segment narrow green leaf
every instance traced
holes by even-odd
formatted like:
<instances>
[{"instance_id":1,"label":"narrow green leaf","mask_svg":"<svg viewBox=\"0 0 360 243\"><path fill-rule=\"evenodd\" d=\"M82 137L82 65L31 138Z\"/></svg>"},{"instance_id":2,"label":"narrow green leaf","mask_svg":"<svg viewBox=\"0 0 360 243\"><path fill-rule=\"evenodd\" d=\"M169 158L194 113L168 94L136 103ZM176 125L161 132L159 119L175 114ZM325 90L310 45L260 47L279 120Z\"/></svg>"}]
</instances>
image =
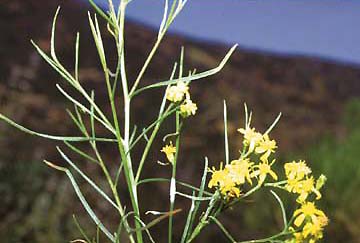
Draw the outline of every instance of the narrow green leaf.
<instances>
[{"instance_id":1,"label":"narrow green leaf","mask_svg":"<svg viewBox=\"0 0 360 243\"><path fill-rule=\"evenodd\" d=\"M79 41L80 35L78 31L76 36L75 53L75 79L78 83L79 81Z\"/></svg>"},{"instance_id":2,"label":"narrow green leaf","mask_svg":"<svg viewBox=\"0 0 360 243\"><path fill-rule=\"evenodd\" d=\"M59 5L54 16L52 24L51 36L51 40L50 44L51 46L50 50L52 58L56 61L54 62L58 62L58 60L56 56L55 49L55 37L56 23L58 15L60 10L60 6Z\"/></svg>"},{"instance_id":3,"label":"narrow green leaf","mask_svg":"<svg viewBox=\"0 0 360 243\"><path fill-rule=\"evenodd\" d=\"M249 124L248 109L246 103L244 103L244 107L245 117L245 128L244 126L245 130L247 128Z\"/></svg>"},{"instance_id":4,"label":"narrow green leaf","mask_svg":"<svg viewBox=\"0 0 360 243\"><path fill-rule=\"evenodd\" d=\"M142 228L138 229L134 229L132 230L133 232L138 231L142 231L147 230L156 225L160 222L169 217L178 213L182 211L182 209L176 209L172 211L164 213L160 216L151 221L147 224L143 224L144 226Z\"/></svg>"},{"instance_id":5,"label":"narrow green leaf","mask_svg":"<svg viewBox=\"0 0 360 243\"><path fill-rule=\"evenodd\" d=\"M86 106L82 104L78 101L75 99L63 89L61 87L59 84L56 84L56 87L60 92L62 94L70 101L77 106L90 115L93 113L86 107ZM104 120L97 116L98 115L93 114L94 118L99 122L106 128L111 132L114 134L116 134L116 133L112 127L108 125L108 123L104 121ZM93 102L92 104L94 104Z\"/></svg>"},{"instance_id":6,"label":"narrow green leaf","mask_svg":"<svg viewBox=\"0 0 360 243\"><path fill-rule=\"evenodd\" d=\"M224 100L223 106L224 124L224 136L225 152L225 158L226 164L229 164L229 149L228 138L228 134L227 117L227 110L226 101Z\"/></svg>"},{"instance_id":7,"label":"narrow green leaf","mask_svg":"<svg viewBox=\"0 0 360 243\"><path fill-rule=\"evenodd\" d=\"M135 137L137 129L137 127L138 126L134 125L134 128L131 135L129 139L129 144L133 144L132 143Z\"/></svg>"},{"instance_id":8,"label":"narrow green leaf","mask_svg":"<svg viewBox=\"0 0 360 243\"><path fill-rule=\"evenodd\" d=\"M115 186L116 187L117 187L119 179L120 179L120 175L122 171L124 164L122 160L117 171L114 184Z\"/></svg>"},{"instance_id":9,"label":"narrow green leaf","mask_svg":"<svg viewBox=\"0 0 360 243\"><path fill-rule=\"evenodd\" d=\"M204 162L204 168L203 173L199 190L198 197L202 197L205 192L204 190L205 190L206 181L208 169L208 159L206 156ZM195 206L190 223L189 230L192 231L192 230L196 215L200 207L200 201L196 201L198 202L195 202Z\"/></svg>"},{"instance_id":10,"label":"narrow green leaf","mask_svg":"<svg viewBox=\"0 0 360 243\"><path fill-rule=\"evenodd\" d=\"M151 243L155 243L154 239L153 238L150 233L149 228L148 230L149 226L148 228L149 225L146 225L139 217L135 216L134 219L141 223L142 228L136 230L136 232L141 231L145 231L148 236Z\"/></svg>"},{"instance_id":11,"label":"narrow green leaf","mask_svg":"<svg viewBox=\"0 0 360 243\"><path fill-rule=\"evenodd\" d=\"M235 243L237 242L226 229L219 220L218 220L214 217L213 216L209 216L209 218L217 224L217 225L222 231L225 235L231 242Z\"/></svg>"},{"instance_id":12,"label":"narrow green leaf","mask_svg":"<svg viewBox=\"0 0 360 243\"><path fill-rule=\"evenodd\" d=\"M111 200L108 195L99 188L90 178L86 175L71 161L69 157L68 158L58 146L57 149L61 156L74 170L80 174L82 178L86 181L107 201L115 208L119 211L121 211L119 207L116 204L116 203Z\"/></svg>"},{"instance_id":13,"label":"narrow green leaf","mask_svg":"<svg viewBox=\"0 0 360 243\"><path fill-rule=\"evenodd\" d=\"M96 243L100 243L100 232L99 227L97 227L96 236Z\"/></svg>"},{"instance_id":14,"label":"narrow green leaf","mask_svg":"<svg viewBox=\"0 0 360 243\"><path fill-rule=\"evenodd\" d=\"M173 0L173 2L169 12L166 24L165 32L166 30L171 23L173 19L173 17L175 10L176 4L178 0Z\"/></svg>"},{"instance_id":15,"label":"narrow green leaf","mask_svg":"<svg viewBox=\"0 0 360 243\"><path fill-rule=\"evenodd\" d=\"M88 135L85 127L84 124L82 124L80 120L77 120L77 119L72 112L68 109L66 109L66 111L71 119L81 132L87 137L88 137Z\"/></svg>"},{"instance_id":16,"label":"narrow green leaf","mask_svg":"<svg viewBox=\"0 0 360 243\"><path fill-rule=\"evenodd\" d=\"M175 194L178 195L179 195L186 198L197 201L209 201L213 198L211 197L199 197L188 195L184 193L182 193L178 191L176 191Z\"/></svg>"},{"instance_id":17,"label":"narrow green leaf","mask_svg":"<svg viewBox=\"0 0 360 243\"><path fill-rule=\"evenodd\" d=\"M147 132L155 126L158 124L156 123L162 122L164 119L172 114L177 111L178 107L177 105L177 107L169 111L164 113L163 116L162 116L155 121L144 129L142 133L139 135L138 136L130 146L128 152L131 151L131 150L140 140Z\"/></svg>"},{"instance_id":18,"label":"narrow green leaf","mask_svg":"<svg viewBox=\"0 0 360 243\"><path fill-rule=\"evenodd\" d=\"M184 59L184 48L182 45L181 50L180 59L179 64L180 62L179 69L179 78L180 80L183 76Z\"/></svg>"},{"instance_id":19,"label":"narrow green leaf","mask_svg":"<svg viewBox=\"0 0 360 243\"><path fill-rule=\"evenodd\" d=\"M270 133L270 132L276 125L280 119L282 114L281 111L279 114L271 125L264 134L266 134Z\"/></svg>"},{"instance_id":20,"label":"narrow green leaf","mask_svg":"<svg viewBox=\"0 0 360 243\"><path fill-rule=\"evenodd\" d=\"M66 72L63 71L65 70L61 67L59 67L58 63L57 63L50 58L46 53L42 51L40 47L32 40L31 41L32 45L33 45L42 58L56 71L67 81L73 86L76 86L75 80Z\"/></svg>"},{"instance_id":21,"label":"narrow green leaf","mask_svg":"<svg viewBox=\"0 0 360 243\"><path fill-rule=\"evenodd\" d=\"M284 229L285 230L287 229L288 225L288 224L285 208L281 199L273 190L270 190L271 193L275 198L279 204L281 209L283 219Z\"/></svg>"},{"instance_id":22,"label":"narrow green leaf","mask_svg":"<svg viewBox=\"0 0 360 243\"><path fill-rule=\"evenodd\" d=\"M95 95L94 90L92 90L91 95L91 99L92 101L90 105L91 105L90 109L90 120L91 130L91 134L92 138L95 138L96 136L94 122L94 115L95 117L94 110L94 106L92 104L96 103L95 102Z\"/></svg>"},{"instance_id":23,"label":"narrow green leaf","mask_svg":"<svg viewBox=\"0 0 360 243\"><path fill-rule=\"evenodd\" d=\"M147 178L149 179L145 179L138 181L137 185L146 184L146 183L159 182L170 182L170 179L164 178ZM191 185L190 184L178 181L176 181L176 183L183 186L196 191L200 191L200 189ZM208 192L204 190L203 193L209 196L213 195L213 193Z\"/></svg>"},{"instance_id":24,"label":"narrow green leaf","mask_svg":"<svg viewBox=\"0 0 360 243\"><path fill-rule=\"evenodd\" d=\"M55 169L65 172L69 179L77 195L85 209L89 215L95 223L102 231L108 238L111 242L115 242L115 238L114 237L98 218L86 200L81 191L73 176L70 171L66 168L65 167L57 166L48 161L44 161L47 165Z\"/></svg>"},{"instance_id":25,"label":"narrow green leaf","mask_svg":"<svg viewBox=\"0 0 360 243\"><path fill-rule=\"evenodd\" d=\"M161 34L162 34L166 24L168 11L168 0L163 1L165 2L164 5L164 11L162 20L160 26L158 34L158 39Z\"/></svg>"},{"instance_id":26,"label":"narrow green leaf","mask_svg":"<svg viewBox=\"0 0 360 243\"><path fill-rule=\"evenodd\" d=\"M71 149L71 150L80 155L89 161L97 164L99 163L97 159L96 159L74 146L70 143L66 141L64 141L64 144Z\"/></svg>"},{"instance_id":27,"label":"narrow green leaf","mask_svg":"<svg viewBox=\"0 0 360 243\"><path fill-rule=\"evenodd\" d=\"M82 228L75 215L73 215L73 219L76 226L81 234L85 239L86 241L90 243L91 242L89 237L87 236L85 232Z\"/></svg>"},{"instance_id":28,"label":"narrow green leaf","mask_svg":"<svg viewBox=\"0 0 360 243\"><path fill-rule=\"evenodd\" d=\"M111 20L103 10L99 7L97 5L93 0L88 0L91 5L98 14L102 17L109 23L113 25L112 21Z\"/></svg>"},{"instance_id":29,"label":"narrow green leaf","mask_svg":"<svg viewBox=\"0 0 360 243\"><path fill-rule=\"evenodd\" d=\"M181 240L181 243L185 243L189 232L189 230L191 227L191 221L193 217L193 213L195 208L195 201L196 200L192 199L191 204L186 221L183 232ZM192 196L195 196L195 192L193 190Z\"/></svg>"},{"instance_id":30,"label":"narrow green leaf","mask_svg":"<svg viewBox=\"0 0 360 243\"><path fill-rule=\"evenodd\" d=\"M213 75L217 73L222 69L229 59L232 54L235 50L237 46L238 45L234 45L228 52L226 55L217 67L201 73L196 74L191 76L185 77L179 79L175 79L164 81L158 82L156 83L139 89L134 92L133 95L134 96L145 90L169 85L169 84L173 84L181 81L184 82L189 82L207 77Z\"/></svg>"},{"instance_id":31,"label":"narrow green leaf","mask_svg":"<svg viewBox=\"0 0 360 243\"><path fill-rule=\"evenodd\" d=\"M1 114L0 115L0 120L3 120L10 125L22 131L31 135L32 135L49 139L53 140L62 141L67 141L78 142L89 141L93 140L91 138L83 137L74 137L58 136L50 135L36 132L22 126L18 124L17 123ZM97 138L94 140L102 142L117 142L117 140L116 139L102 138Z\"/></svg>"}]
</instances>

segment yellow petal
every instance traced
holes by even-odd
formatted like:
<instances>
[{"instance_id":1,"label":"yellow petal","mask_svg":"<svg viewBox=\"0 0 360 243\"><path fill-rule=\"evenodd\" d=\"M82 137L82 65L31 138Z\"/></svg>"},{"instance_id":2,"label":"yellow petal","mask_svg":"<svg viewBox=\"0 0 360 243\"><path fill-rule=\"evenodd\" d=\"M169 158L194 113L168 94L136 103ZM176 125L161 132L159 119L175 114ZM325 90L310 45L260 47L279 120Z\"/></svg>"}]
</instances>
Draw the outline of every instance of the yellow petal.
<instances>
[{"instance_id":1,"label":"yellow petal","mask_svg":"<svg viewBox=\"0 0 360 243\"><path fill-rule=\"evenodd\" d=\"M295 219L294 224L298 227L302 224L305 218L305 215L303 214L301 214Z\"/></svg>"}]
</instances>

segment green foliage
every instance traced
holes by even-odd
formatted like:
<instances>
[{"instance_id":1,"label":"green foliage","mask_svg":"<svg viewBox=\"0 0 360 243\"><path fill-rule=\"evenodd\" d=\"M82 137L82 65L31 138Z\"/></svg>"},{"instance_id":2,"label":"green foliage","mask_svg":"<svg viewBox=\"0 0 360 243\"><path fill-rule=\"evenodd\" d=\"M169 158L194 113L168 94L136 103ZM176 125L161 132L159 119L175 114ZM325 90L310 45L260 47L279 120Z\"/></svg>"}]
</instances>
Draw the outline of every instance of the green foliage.
<instances>
[{"instance_id":1,"label":"green foliage","mask_svg":"<svg viewBox=\"0 0 360 243\"><path fill-rule=\"evenodd\" d=\"M2 200L0 212L2 216L0 231L0 236L3 242L26 242L31 239L37 242L61 242L65 240L63 233L64 231L68 235L72 235L71 230L72 226L70 220L67 220L68 216L67 205L72 201L68 192L70 189L66 180L62 180L54 176L50 177L51 172L38 162L27 161L22 163L18 162L6 167L0 167L0 175L1 179L0 188L0 193ZM44 178L47 178L48 186L44 183ZM8 215L7 211L12 211ZM52 186L56 183L56 187Z\"/></svg>"},{"instance_id":2,"label":"green foliage","mask_svg":"<svg viewBox=\"0 0 360 243\"><path fill-rule=\"evenodd\" d=\"M344 122L346 126L346 131L336 132L337 138L333 135L329 135L322 139L321 142L311 147L308 152L309 161L312 161L312 167L317 171L321 171L328 176L327 186L324 189L324 199L322 202L324 206L331 215L332 223L329 229L332 232L331 237L338 237L337 242L345 241L348 242L356 242L360 237L360 229L358 226L360 223L360 209L359 211L360 199L359 191L360 189L360 167L359 163L360 153L360 99L353 99L345 106Z\"/></svg>"}]
</instances>

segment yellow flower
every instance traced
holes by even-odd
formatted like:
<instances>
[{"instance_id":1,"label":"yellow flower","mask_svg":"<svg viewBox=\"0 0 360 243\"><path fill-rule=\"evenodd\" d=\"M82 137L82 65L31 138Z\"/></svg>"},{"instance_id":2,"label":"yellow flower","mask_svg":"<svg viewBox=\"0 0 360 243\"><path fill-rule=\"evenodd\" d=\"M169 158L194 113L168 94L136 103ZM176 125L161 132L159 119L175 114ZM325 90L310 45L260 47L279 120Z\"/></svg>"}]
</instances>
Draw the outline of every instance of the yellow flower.
<instances>
[{"instance_id":1,"label":"yellow flower","mask_svg":"<svg viewBox=\"0 0 360 243\"><path fill-rule=\"evenodd\" d=\"M181 81L179 81L176 86L180 93L181 92L184 94L188 93L189 88L187 84L185 82Z\"/></svg>"},{"instance_id":2,"label":"yellow flower","mask_svg":"<svg viewBox=\"0 0 360 243\"><path fill-rule=\"evenodd\" d=\"M229 175L234 182L235 184L239 185L244 184L246 179L250 184L252 184L251 175L250 177L251 168L254 163L252 161L251 163L249 159L241 159L237 160L233 160L230 164L226 165L226 167L229 171Z\"/></svg>"},{"instance_id":3,"label":"yellow flower","mask_svg":"<svg viewBox=\"0 0 360 243\"><path fill-rule=\"evenodd\" d=\"M189 88L184 82L181 81L176 84L177 85L171 86L169 87L166 92L166 97L169 101L173 102L177 102L181 101L188 92Z\"/></svg>"},{"instance_id":4,"label":"yellow flower","mask_svg":"<svg viewBox=\"0 0 360 243\"><path fill-rule=\"evenodd\" d=\"M294 224L298 227L303 224L304 220L308 218L309 220L310 218L312 223L316 222L319 220L321 220L321 217L326 217L326 216L323 211L320 210L316 208L315 204L312 202L307 202L303 204L302 203L301 207L294 212L294 218L295 216Z\"/></svg>"},{"instance_id":5,"label":"yellow flower","mask_svg":"<svg viewBox=\"0 0 360 243\"><path fill-rule=\"evenodd\" d=\"M210 188L215 187L213 186L218 187L222 195L227 196L230 198L235 197L239 197L240 195L240 189L237 187L235 182L234 182L229 174L229 170L226 168L222 169L223 168L223 164L221 162L219 171L218 169L217 171L214 167L210 171L212 174L211 180L209 182L208 187Z\"/></svg>"},{"instance_id":6,"label":"yellow flower","mask_svg":"<svg viewBox=\"0 0 360 243\"><path fill-rule=\"evenodd\" d=\"M303 229L302 233L305 238L309 236L311 236L316 239L321 239L323 236L322 231L323 233L323 229L328 223L328 219L325 215L323 216L319 216L316 221L312 222L307 222L303 228Z\"/></svg>"},{"instance_id":7,"label":"yellow flower","mask_svg":"<svg viewBox=\"0 0 360 243\"><path fill-rule=\"evenodd\" d=\"M165 153L167 158L169 161L169 162L173 163L174 159L175 159L176 147L175 148L170 140L170 144L163 147L161 151L161 152Z\"/></svg>"},{"instance_id":8,"label":"yellow flower","mask_svg":"<svg viewBox=\"0 0 360 243\"><path fill-rule=\"evenodd\" d=\"M290 227L288 231L293 232L291 239L284 241L287 243L300 243L305 242L314 243L323 237L323 229L328 223L328 219L326 215L320 210L315 207L314 203L309 202L302 204L301 208L295 211L294 214L295 219L294 224L298 227L304 223L302 229L295 230L294 228Z\"/></svg>"},{"instance_id":9,"label":"yellow flower","mask_svg":"<svg viewBox=\"0 0 360 243\"><path fill-rule=\"evenodd\" d=\"M209 170L212 174L212 176L209 182L208 187L211 188L215 186L217 186L221 185L226 178L228 174L228 170L223 169L223 163L220 163L220 167L219 170L216 170L215 167L211 167L213 168Z\"/></svg>"},{"instance_id":10,"label":"yellow flower","mask_svg":"<svg viewBox=\"0 0 360 243\"><path fill-rule=\"evenodd\" d=\"M239 197L241 195L240 190L238 187L236 187L235 183L231 182L233 183L228 183L224 185L224 186L220 188L221 193L224 195L226 195L230 198L235 197Z\"/></svg>"},{"instance_id":11,"label":"yellow flower","mask_svg":"<svg viewBox=\"0 0 360 243\"><path fill-rule=\"evenodd\" d=\"M310 193L312 192L316 194L316 198L318 201L321 197L320 193L315 187L314 177L310 177L302 180L297 180L295 179L291 180L287 180L287 183L285 187L289 192L291 192L299 194L297 201L301 203L305 201Z\"/></svg>"},{"instance_id":12,"label":"yellow flower","mask_svg":"<svg viewBox=\"0 0 360 243\"><path fill-rule=\"evenodd\" d=\"M186 99L184 103L185 104L180 105L180 112L183 117L187 117L191 115L195 115L195 114L197 110L197 105L190 100L191 99Z\"/></svg>"},{"instance_id":13,"label":"yellow flower","mask_svg":"<svg viewBox=\"0 0 360 243\"><path fill-rule=\"evenodd\" d=\"M268 174L275 180L279 179L278 178L276 174L271 168L271 166L274 162L273 160L272 164L269 164L265 162L263 162L259 164L254 166L254 168L259 168L251 174L254 177L258 177L259 179L259 184L262 184L265 180Z\"/></svg>"},{"instance_id":14,"label":"yellow flower","mask_svg":"<svg viewBox=\"0 0 360 243\"><path fill-rule=\"evenodd\" d=\"M248 146L249 146L249 153L253 151L254 151L255 148L262 139L263 137L261 133L256 132L254 128L246 127L246 129L241 128L237 130L239 131L238 132L244 135L244 144Z\"/></svg>"},{"instance_id":15,"label":"yellow flower","mask_svg":"<svg viewBox=\"0 0 360 243\"><path fill-rule=\"evenodd\" d=\"M311 169L306 165L305 161L301 161L297 162L293 161L294 162L287 163L284 165L286 177L290 180L300 180L302 179L307 175L311 173Z\"/></svg>"},{"instance_id":16,"label":"yellow flower","mask_svg":"<svg viewBox=\"0 0 360 243\"><path fill-rule=\"evenodd\" d=\"M259 142L257 147L255 148L255 152L258 154L263 154L260 159L263 161L267 160L271 153L275 152L276 147L277 148L275 140L270 140L268 134L265 134Z\"/></svg>"}]
</instances>

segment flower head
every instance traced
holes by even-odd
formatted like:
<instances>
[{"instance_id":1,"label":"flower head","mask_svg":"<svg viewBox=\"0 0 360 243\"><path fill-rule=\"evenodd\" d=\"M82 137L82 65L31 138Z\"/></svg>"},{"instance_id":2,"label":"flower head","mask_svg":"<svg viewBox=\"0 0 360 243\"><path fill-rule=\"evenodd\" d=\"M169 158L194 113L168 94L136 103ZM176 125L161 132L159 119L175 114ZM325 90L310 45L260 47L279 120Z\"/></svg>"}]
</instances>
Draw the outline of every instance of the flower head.
<instances>
[{"instance_id":1,"label":"flower head","mask_svg":"<svg viewBox=\"0 0 360 243\"><path fill-rule=\"evenodd\" d=\"M180 105L180 112L183 117L187 117L191 115L195 115L196 111L197 111L197 107L196 103L193 103L191 99L186 99L184 103L185 104Z\"/></svg>"},{"instance_id":2,"label":"flower head","mask_svg":"<svg viewBox=\"0 0 360 243\"><path fill-rule=\"evenodd\" d=\"M328 219L324 214L323 216L319 216L316 221L312 222L307 222L303 228L303 229L302 233L305 238L309 236L316 239L321 239L323 236L323 229L328 223Z\"/></svg>"},{"instance_id":3,"label":"flower head","mask_svg":"<svg viewBox=\"0 0 360 243\"><path fill-rule=\"evenodd\" d=\"M296 243L305 242L314 243L323 237L323 229L328 223L328 219L326 215L320 210L315 207L314 203L310 202L302 204L301 208L294 212L295 221L294 222L295 226L299 227L303 225L302 229L298 228L296 232L291 226L291 230L295 233L293 233L293 238L285 242L291 242Z\"/></svg>"},{"instance_id":4,"label":"flower head","mask_svg":"<svg viewBox=\"0 0 360 243\"><path fill-rule=\"evenodd\" d=\"M189 88L184 82L180 81L175 85L169 87L166 92L166 97L169 101L174 102L180 102L188 92Z\"/></svg>"},{"instance_id":5,"label":"flower head","mask_svg":"<svg viewBox=\"0 0 360 243\"><path fill-rule=\"evenodd\" d=\"M301 203L305 201L311 192L315 193L316 197L317 200L321 198L321 194L315 187L314 177L308 177L308 178L301 180L291 179L293 180L287 180L287 184L285 185L285 189L286 189L290 192L299 194L297 201Z\"/></svg>"},{"instance_id":6,"label":"flower head","mask_svg":"<svg viewBox=\"0 0 360 243\"><path fill-rule=\"evenodd\" d=\"M239 131L238 132L244 135L244 144L248 146L249 146L249 152L255 151L254 150L255 148L262 139L263 137L261 133L255 131L255 128L246 127L246 129L241 128L237 130Z\"/></svg>"},{"instance_id":7,"label":"flower head","mask_svg":"<svg viewBox=\"0 0 360 243\"><path fill-rule=\"evenodd\" d=\"M305 176L311 173L311 169L307 166L305 161L301 161L297 162L293 161L293 162L286 163L284 166L286 175L289 180L295 180L293 179L299 180L303 179Z\"/></svg>"},{"instance_id":8,"label":"flower head","mask_svg":"<svg viewBox=\"0 0 360 243\"><path fill-rule=\"evenodd\" d=\"M208 187L210 188L214 187L218 187L222 195L227 196L230 198L235 197L239 197L240 195L240 190L232 179L233 178L229 175L229 171L227 167L223 169L223 165L221 162L220 167L220 168L221 169L217 170L213 167L210 171L212 174L211 180L209 182Z\"/></svg>"},{"instance_id":9,"label":"flower head","mask_svg":"<svg viewBox=\"0 0 360 243\"><path fill-rule=\"evenodd\" d=\"M263 161L267 160L271 153L275 152L276 147L277 148L275 140L270 140L268 134L264 134L262 138L259 142L257 147L255 148L255 152L258 154L263 154L260 159Z\"/></svg>"},{"instance_id":10,"label":"flower head","mask_svg":"<svg viewBox=\"0 0 360 243\"><path fill-rule=\"evenodd\" d=\"M252 184L251 175L250 177L251 169L251 168L254 163L252 161L251 163L249 159L241 159L237 160L233 160L230 164L226 165L226 167L229 171L229 175L234 182L235 184L240 185L245 183L245 179L250 184Z\"/></svg>"},{"instance_id":11,"label":"flower head","mask_svg":"<svg viewBox=\"0 0 360 243\"><path fill-rule=\"evenodd\" d=\"M170 140L170 144L163 147L161 151L161 152L165 153L166 156L169 162L173 163L174 159L175 159L176 147L175 148Z\"/></svg>"},{"instance_id":12,"label":"flower head","mask_svg":"<svg viewBox=\"0 0 360 243\"><path fill-rule=\"evenodd\" d=\"M323 218L326 217L326 216L323 211L320 210L316 208L315 204L312 202L307 202L303 204L302 203L301 207L294 212L294 218L295 216L294 224L298 227L303 224L304 220L307 219L311 220L311 222L315 223L319 220L325 219Z\"/></svg>"},{"instance_id":13,"label":"flower head","mask_svg":"<svg viewBox=\"0 0 360 243\"><path fill-rule=\"evenodd\" d=\"M271 164L270 164L263 162L259 164L254 166L254 168L258 168L252 174L253 177L258 177L259 179L259 184L262 184L265 180L268 174L275 180L279 179L278 178L276 174L271 168Z\"/></svg>"}]
</instances>

